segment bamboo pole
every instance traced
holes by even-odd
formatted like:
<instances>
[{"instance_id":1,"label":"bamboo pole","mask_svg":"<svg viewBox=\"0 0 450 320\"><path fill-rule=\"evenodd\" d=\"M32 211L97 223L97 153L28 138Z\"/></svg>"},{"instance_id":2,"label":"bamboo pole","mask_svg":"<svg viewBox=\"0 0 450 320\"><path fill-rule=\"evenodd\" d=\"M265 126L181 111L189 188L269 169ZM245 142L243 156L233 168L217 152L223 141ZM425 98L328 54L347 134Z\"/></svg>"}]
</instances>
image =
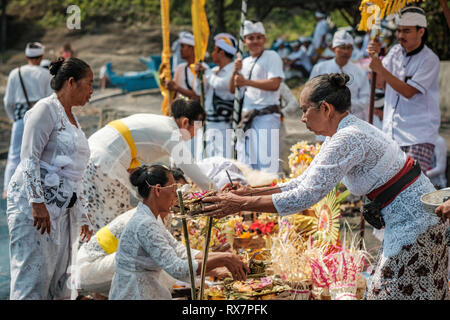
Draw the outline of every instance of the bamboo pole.
<instances>
[{"instance_id":1,"label":"bamboo pole","mask_svg":"<svg viewBox=\"0 0 450 320\"><path fill-rule=\"evenodd\" d=\"M369 123L373 125L374 105L375 100L376 78L376 72L371 71L371 77L372 75L371 83L371 87L369 105ZM375 25L371 31L371 37L370 35L371 40L377 40L380 34L380 30L381 20L379 14L375 21ZM360 226L359 228L360 246L361 251L363 247L363 241L365 234L365 220L361 210L360 217ZM365 195L363 198L363 204L365 201Z\"/></svg>"},{"instance_id":2,"label":"bamboo pole","mask_svg":"<svg viewBox=\"0 0 450 320\"><path fill-rule=\"evenodd\" d=\"M188 261L190 277L191 285L191 298L192 300L196 300L195 289L196 289L195 284L194 272L192 263L190 246L189 237L186 218L182 218L183 231L186 247ZM180 209L180 213L183 217L185 214L183 200L181 191L177 191L178 201Z\"/></svg>"},{"instance_id":3,"label":"bamboo pole","mask_svg":"<svg viewBox=\"0 0 450 320\"><path fill-rule=\"evenodd\" d=\"M237 127L240 121L241 115L241 106L240 91L238 87L236 87L235 90L234 105L232 119L232 127L234 135L233 137L233 141L234 159L237 159L237 153L236 149L237 139ZM245 18L246 20L247 6L247 0L242 0L241 15L241 22L239 39L238 52L241 58L242 58L244 46L244 41L243 37Z\"/></svg>"},{"instance_id":4,"label":"bamboo pole","mask_svg":"<svg viewBox=\"0 0 450 320\"><path fill-rule=\"evenodd\" d=\"M206 266L208 254L212 228L213 221L213 217L209 215L207 222L207 232L205 240L203 256L203 259L201 273L201 279L200 290L198 300L203 300L204 290L205 278L206 270Z\"/></svg>"}]
</instances>

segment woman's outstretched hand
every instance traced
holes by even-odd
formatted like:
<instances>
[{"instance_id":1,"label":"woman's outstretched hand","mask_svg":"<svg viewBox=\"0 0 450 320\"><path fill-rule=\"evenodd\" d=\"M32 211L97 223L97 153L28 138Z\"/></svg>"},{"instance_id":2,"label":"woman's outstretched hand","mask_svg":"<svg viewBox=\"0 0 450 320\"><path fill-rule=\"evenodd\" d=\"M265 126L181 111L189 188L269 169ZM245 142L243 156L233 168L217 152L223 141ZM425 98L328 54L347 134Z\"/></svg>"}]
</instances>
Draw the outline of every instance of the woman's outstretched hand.
<instances>
[{"instance_id":1,"label":"woman's outstretched hand","mask_svg":"<svg viewBox=\"0 0 450 320\"><path fill-rule=\"evenodd\" d=\"M235 182L232 186L231 183L227 183L226 185L222 187L221 191L223 192L228 191L240 196L250 195L251 193L255 191L255 189L247 185L242 185L239 183Z\"/></svg>"},{"instance_id":2,"label":"woman's outstretched hand","mask_svg":"<svg viewBox=\"0 0 450 320\"><path fill-rule=\"evenodd\" d=\"M232 192L224 192L214 196L206 197L202 199L202 202L209 203L214 203L209 205L204 208L203 212L207 213L208 216L212 216L216 218L221 218L231 214L233 214L243 210L244 206L245 198L235 194Z\"/></svg>"},{"instance_id":3,"label":"woman's outstretched hand","mask_svg":"<svg viewBox=\"0 0 450 320\"><path fill-rule=\"evenodd\" d=\"M240 257L234 254L230 253L224 253L219 256L221 260L220 266L221 265L225 266L228 269L232 276L234 280L244 281L246 280L246 276L250 271L249 267L244 263Z\"/></svg>"}]
</instances>

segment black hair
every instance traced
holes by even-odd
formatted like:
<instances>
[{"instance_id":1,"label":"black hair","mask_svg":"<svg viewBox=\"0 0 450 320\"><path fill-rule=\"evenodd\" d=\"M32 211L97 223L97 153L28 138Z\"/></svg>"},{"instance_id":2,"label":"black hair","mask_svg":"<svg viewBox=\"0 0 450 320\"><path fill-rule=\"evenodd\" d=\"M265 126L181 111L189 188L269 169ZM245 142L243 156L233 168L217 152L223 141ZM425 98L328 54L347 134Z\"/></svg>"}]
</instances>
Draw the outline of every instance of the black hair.
<instances>
[{"instance_id":1,"label":"black hair","mask_svg":"<svg viewBox=\"0 0 450 320\"><path fill-rule=\"evenodd\" d=\"M416 30L419 31L421 27L422 28L424 29L424 33L421 40L421 45L424 45L428 39L428 29L424 27L416 26Z\"/></svg>"},{"instance_id":2,"label":"black hair","mask_svg":"<svg viewBox=\"0 0 450 320\"><path fill-rule=\"evenodd\" d=\"M171 171L173 176L176 182L177 181L181 179L185 180L186 182L187 180L184 175L184 172L179 168L172 168Z\"/></svg>"},{"instance_id":3,"label":"black hair","mask_svg":"<svg viewBox=\"0 0 450 320\"><path fill-rule=\"evenodd\" d=\"M62 57L60 57L55 61L51 62L49 68L50 74L54 76L51 80L51 88L56 91L59 91L63 86L66 80L72 77L77 81L85 77L91 68L87 63L80 59L74 58L70 58L66 60Z\"/></svg>"},{"instance_id":4,"label":"black hair","mask_svg":"<svg viewBox=\"0 0 450 320\"><path fill-rule=\"evenodd\" d=\"M161 165L154 165L148 166L150 165L142 165L133 172L130 176L130 181L133 186L137 187L139 195L144 199L148 197L150 193L151 187L160 184L161 186L165 186L169 180L170 169L165 166Z\"/></svg>"},{"instance_id":5,"label":"black hair","mask_svg":"<svg viewBox=\"0 0 450 320\"><path fill-rule=\"evenodd\" d=\"M308 81L305 86L310 89L309 100L317 104L316 108L319 108L321 103L325 101L333 105L336 110L337 111L342 113L349 110L351 106L351 93L346 84L349 82L350 78L346 73L331 73L317 76Z\"/></svg>"},{"instance_id":6,"label":"black hair","mask_svg":"<svg viewBox=\"0 0 450 320\"><path fill-rule=\"evenodd\" d=\"M172 102L171 109L171 113L174 118L177 119L184 117L188 118L191 124L195 121L204 121L206 117L205 111L198 100L187 100L180 98Z\"/></svg>"}]
</instances>

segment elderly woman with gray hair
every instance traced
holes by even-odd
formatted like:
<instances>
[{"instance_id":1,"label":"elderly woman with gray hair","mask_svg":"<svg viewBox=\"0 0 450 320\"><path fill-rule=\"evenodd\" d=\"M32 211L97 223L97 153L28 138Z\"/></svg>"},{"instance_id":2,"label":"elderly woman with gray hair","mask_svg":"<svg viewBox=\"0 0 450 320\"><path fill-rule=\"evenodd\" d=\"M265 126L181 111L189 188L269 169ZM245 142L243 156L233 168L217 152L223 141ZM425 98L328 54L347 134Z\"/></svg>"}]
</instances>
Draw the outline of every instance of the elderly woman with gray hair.
<instances>
[{"instance_id":1,"label":"elderly woman with gray hair","mask_svg":"<svg viewBox=\"0 0 450 320\"><path fill-rule=\"evenodd\" d=\"M445 229L448 223L443 223L437 215L428 213L421 205L420 196L435 190L428 178L420 171L420 167L402 151L398 145L377 128L350 114L351 96L347 83L350 78L345 74L334 73L317 76L306 83L300 97L300 102L303 113L302 120L310 131L327 137L319 153L314 159L309 168L299 177L274 187L254 189L248 186L203 199L204 202L216 202L206 208L210 215L223 216L243 210L269 212L274 212L284 215L296 213L312 206L325 196L341 180L351 193L357 195L366 195L370 201L363 206L363 213L367 221L377 228L385 227L385 236L369 279L365 298L385 300L390 299L449 299L447 267L447 250L444 238Z\"/></svg>"}]
</instances>

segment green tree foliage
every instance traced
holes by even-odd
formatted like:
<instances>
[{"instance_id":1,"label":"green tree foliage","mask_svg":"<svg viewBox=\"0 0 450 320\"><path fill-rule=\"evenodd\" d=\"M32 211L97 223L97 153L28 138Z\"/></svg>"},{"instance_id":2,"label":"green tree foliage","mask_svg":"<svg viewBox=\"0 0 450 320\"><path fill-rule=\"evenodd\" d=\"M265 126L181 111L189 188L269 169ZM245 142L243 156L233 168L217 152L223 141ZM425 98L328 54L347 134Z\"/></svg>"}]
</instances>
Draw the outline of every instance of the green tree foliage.
<instances>
[{"instance_id":1,"label":"green tree foliage","mask_svg":"<svg viewBox=\"0 0 450 320\"><path fill-rule=\"evenodd\" d=\"M137 23L160 24L160 0L9 0L7 9L8 15L40 21L41 26L46 27L65 23L67 6L72 5L78 5L81 10L83 29L88 30L103 22L116 21L122 21L131 24ZM281 36L288 40L292 40L301 35L310 35L313 31L315 23L313 13L317 10L323 11L330 15L337 27L350 25L356 27L360 17L358 8L361 0L248 0L248 12L247 17L252 20L264 20L270 43L276 37ZM419 4L427 13L429 28L428 44L437 53L441 59L450 59L450 42L449 31L439 0L427 0ZM206 0L206 9L212 36L217 33L225 31L237 35L239 31L241 0ZM191 0L171 0L171 24L178 26L191 26Z\"/></svg>"}]
</instances>

